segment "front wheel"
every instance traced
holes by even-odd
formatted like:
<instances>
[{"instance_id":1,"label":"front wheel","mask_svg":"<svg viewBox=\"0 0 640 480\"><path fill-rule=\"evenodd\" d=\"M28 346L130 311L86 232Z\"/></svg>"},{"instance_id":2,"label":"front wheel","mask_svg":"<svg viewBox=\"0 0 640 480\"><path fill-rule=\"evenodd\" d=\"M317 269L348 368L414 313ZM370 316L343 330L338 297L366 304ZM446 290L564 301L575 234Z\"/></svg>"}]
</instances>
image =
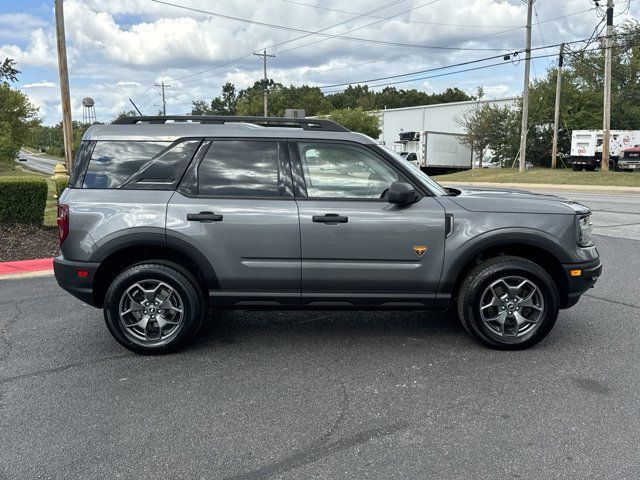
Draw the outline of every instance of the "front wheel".
<instances>
[{"instance_id":1,"label":"front wheel","mask_svg":"<svg viewBox=\"0 0 640 480\"><path fill-rule=\"evenodd\" d=\"M104 305L104 315L106 324L110 332L117 341L129 350L145 354L158 354L173 351L188 342L197 332L203 320L205 309L203 295L193 279L189 279L187 274L166 264L144 263L130 267L118 275L112 283L107 292Z\"/></svg>"},{"instance_id":2,"label":"front wheel","mask_svg":"<svg viewBox=\"0 0 640 480\"><path fill-rule=\"evenodd\" d=\"M477 341L491 348L510 350L529 348L539 342L552 330L558 315L558 292L554 282L547 272L538 265L526 259L512 256L503 256L490 259L474 268L462 283L458 300L458 313L464 327Z\"/></svg>"}]
</instances>

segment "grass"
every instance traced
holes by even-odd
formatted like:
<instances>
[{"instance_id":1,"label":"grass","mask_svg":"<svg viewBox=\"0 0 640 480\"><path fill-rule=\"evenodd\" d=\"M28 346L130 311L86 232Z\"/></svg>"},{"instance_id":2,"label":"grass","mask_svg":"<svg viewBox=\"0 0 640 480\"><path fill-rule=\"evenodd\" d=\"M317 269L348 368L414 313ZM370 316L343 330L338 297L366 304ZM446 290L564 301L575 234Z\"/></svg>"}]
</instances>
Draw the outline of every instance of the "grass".
<instances>
[{"instance_id":1,"label":"grass","mask_svg":"<svg viewBox=\"0 0 640 480\"><path fill-rule=\"evenodd\" d=\"M440 183L455 182L483 182L516 184L521 183L565 185L609 186L640 187L640 172L588 172L584 171L576 172L569 169L532 168L525 173L520 173L517 169L505 168L495 168L493 169L477 169L443 175L434 176L434 179Z\"/></svg>"},{"instance_id":2,"label":"grass","mask_svg":"<svg viewBox=\"0 0 640 480\"><path fill-rule=\"evenodd\" d=\"M18 169L10 167L5 164L0 163L0 176L29 176L33 175L37 176L46 177L48 188L48 193L44 215L44 220L43 224L46 226L56 226L57 208L57 201L54 181L49 178L49 175L42 174L23 169Z\"/></svg>"}]
</instances>

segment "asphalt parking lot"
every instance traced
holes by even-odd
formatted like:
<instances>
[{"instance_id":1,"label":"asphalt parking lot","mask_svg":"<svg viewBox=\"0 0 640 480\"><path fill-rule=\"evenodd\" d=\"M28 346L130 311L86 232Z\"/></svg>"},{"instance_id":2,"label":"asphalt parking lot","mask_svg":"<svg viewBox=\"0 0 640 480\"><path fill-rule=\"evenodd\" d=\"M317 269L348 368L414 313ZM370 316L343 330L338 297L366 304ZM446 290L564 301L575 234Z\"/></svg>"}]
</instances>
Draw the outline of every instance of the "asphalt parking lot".
<instances>
[{"instance_id":1,"label":"asphalt parking lot","mask_svg":"<svg viewBox=\"0 0 640 480\"><path fill-rule=\"evenodd\" d=\"M562 312L553 333L537 347L521 352L497 352L477 346L458 325L439 312L225 312L208 323L194 346L177 354L158 357L137 356L120 347L107 332L101 313L59 290L53 277L0 281L0 478L204 478L208 479L317 478L471 478L640 478L640 470L640 196L566 194L593 207L596 239L605 267L599 283L573 308Z\"/></svg>"}]
</instances>

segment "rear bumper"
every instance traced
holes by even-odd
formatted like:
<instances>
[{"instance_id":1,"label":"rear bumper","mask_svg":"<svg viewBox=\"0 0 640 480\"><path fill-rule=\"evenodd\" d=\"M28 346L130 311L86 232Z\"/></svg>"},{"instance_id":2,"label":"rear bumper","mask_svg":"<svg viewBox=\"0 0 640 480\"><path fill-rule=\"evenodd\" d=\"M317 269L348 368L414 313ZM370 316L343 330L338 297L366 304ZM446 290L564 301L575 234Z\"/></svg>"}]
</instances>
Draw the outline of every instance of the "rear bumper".
<instances>
[{"instance_id":1,"label":"rear bumper","mask_svg":"<svg viewBox=\"0 0 640 480\"><path fill-rule=\"evenodd\" d=\"M568 292L566 304L562 308L568 308L576 304L581 296L589 289L593 287L601 274L602 270L602 265L599 258L588 262L565 264L563 265L568 281ZM572 276L570 272L574 270L580 270L580 275Z\"/></svg>"},{"instance_id":2,"label":"rear bumper","mask_svg":"<svg viewBox=\"0 0 640 480\"><path fill-rule=\"evenodd\" d=\"M72 295L84 302L92 306L96 306L93 297L93 282L95 274L100 263L73 261L66 260L61 256L54 258L53 266L55 277L60 287L61 287ZM78 271L87 272L85 276L79 276Z\"/></svg>"}]
</instances>

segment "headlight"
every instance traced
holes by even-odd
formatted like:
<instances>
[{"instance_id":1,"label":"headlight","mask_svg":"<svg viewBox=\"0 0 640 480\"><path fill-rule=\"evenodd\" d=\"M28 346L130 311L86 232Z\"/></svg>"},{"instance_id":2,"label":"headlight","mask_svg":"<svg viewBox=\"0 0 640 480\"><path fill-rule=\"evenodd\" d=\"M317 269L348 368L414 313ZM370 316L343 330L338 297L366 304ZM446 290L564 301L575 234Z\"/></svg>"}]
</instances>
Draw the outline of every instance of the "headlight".
<instances>
[{"instance_id":1,"label":"headlight","mask_svg":"<svg viewBox=\"0 0 640 480\"><path fill-rule=\"evenodd\" d=\"M591 214L579 217L578 222L578 246L585 247L591 245L592 241L592 229Z\"/></svg>"}]
</instances>

